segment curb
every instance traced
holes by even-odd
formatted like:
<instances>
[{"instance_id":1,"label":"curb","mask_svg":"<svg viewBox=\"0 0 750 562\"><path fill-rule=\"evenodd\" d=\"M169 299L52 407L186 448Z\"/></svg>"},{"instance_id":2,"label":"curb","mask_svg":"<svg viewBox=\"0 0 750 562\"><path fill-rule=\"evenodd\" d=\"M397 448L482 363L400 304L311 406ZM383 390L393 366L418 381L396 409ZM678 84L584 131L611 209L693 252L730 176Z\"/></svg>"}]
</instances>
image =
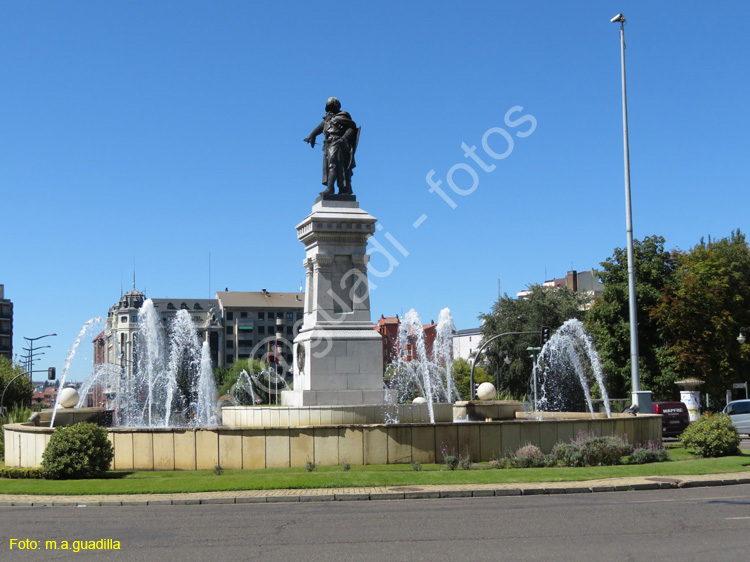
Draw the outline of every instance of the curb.
<instances>
[{"instance_id":1,"label":"curb","mask_svg":"<svg viewBox=\"0 0 750 562\"><path fill-rule=\"evenodd\" d=\"M118 500L101 500L89 501L62 496L57 500L42 500L34 501L33 497L10 501L0 501L0 507L77 507L146 506L186 505L217 505L258 503L366 501L399 500L447 499L477 497L499 497L619 492L628 491L648 491L674 489L724 486L750 484L750 478L726 478L728 479L682 480L672 479L668 481L646 482L638 482L604 485L557 487L547 487L543 486L523 488L474 489L470 488L445 490L434 489L407 491L383 491L379 492L294 494L225 497L183 498L142 499L132 496Z\"/></svg>"}]
</instances>

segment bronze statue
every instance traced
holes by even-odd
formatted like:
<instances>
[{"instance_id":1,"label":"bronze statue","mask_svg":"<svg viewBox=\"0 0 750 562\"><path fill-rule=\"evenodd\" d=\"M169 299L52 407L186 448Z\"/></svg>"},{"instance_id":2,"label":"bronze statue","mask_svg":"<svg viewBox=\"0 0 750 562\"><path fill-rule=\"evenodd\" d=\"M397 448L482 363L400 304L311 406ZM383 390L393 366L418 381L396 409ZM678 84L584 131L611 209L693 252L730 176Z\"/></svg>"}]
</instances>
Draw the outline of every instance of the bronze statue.
<instances>
[{"instance_id":1,"label":"bronze statue","mask_svg":"<svg viewBox=\"0 0 750 562\"><path fill-rule=\"evenodd\" d=\"M323 196L334 194L334 184L338 184L339 194L349 195L353 194L351 183L352 170L356 165L354 157L359 139L360 128L358 128L348 112L340 111L341 103L337 98L332 97L327 100L325 108L326 112L322 122L303 140L314 147L317 135L324 133L323 149L324 153L322 182L327 188L319 194Z\"/></svg>"}]
</instances>

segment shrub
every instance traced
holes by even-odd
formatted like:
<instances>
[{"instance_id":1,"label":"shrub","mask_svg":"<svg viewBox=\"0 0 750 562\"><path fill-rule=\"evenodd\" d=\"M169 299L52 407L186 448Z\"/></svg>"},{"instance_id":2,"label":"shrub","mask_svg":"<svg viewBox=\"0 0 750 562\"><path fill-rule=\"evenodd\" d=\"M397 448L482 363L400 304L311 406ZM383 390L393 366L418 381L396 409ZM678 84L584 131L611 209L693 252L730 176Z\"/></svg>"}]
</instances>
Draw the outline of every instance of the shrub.
<instances>
[{"instance_id":1,"label":"shrub","mask_svg":"<svg viewBox=\"0 0 750 562\"><path fill-rule=\"evenodd\" d=\"M305 466L305 470L309 472L315 471L318 469L317 468L316 464L312 461L308 460Z\"/></svg>"},{"instance_id":2,"label":"shrub","mask_svg":"<svg viewBox=\"0 0 750 562\"><path fill-rule=\"evenodd\" d=\"M350 463L345 461L341 463L341 466L343 471L350 471L351 467Z\"/></svg>"},{"instance_id":3,"label":"shrub","mask_svg":"<svg viewBox=\"0 0 750 562\"><path fill-rule=\"evenodd\" d=\"M422 470L422 466L421 462L417 461L412 461L411 464L412 470L415 471L420 471Z\"/></svg>"},{"instance_id":4,"label":"shrub","mask_svg":"<svg viewBox=\"0 0 750 562\"><path fill-rule=\"evenodd\" d=\"M693 423L683 432L679 438L683 446L694 450L700 457L715 457L739 454L740 437L729 416L721 413L717 414L706 413L701 416L699 420Z\"/></svg>"},{"instance_id":5,"label":"shrub","mask_svg":"<svg viewBox=\"0 0 750 562\"><path fill-rule=\"evenodd\" d=\"M6 467L0 467L0 478L17 479L41 479L43 476L41 468L28 468Z\"/></svg>"},{"instance_id":6,"label":"shrub","mask_svg":"<svg viewBox=\"0 0 750 562\"><path fill-rule=\"evenodd\" d=\"M571 467L598 466L602 465L607 466L622 464L622 458L632 453L632 447L618 437L606 436L597 437L593 432L579 432L576 439L572 439L570 444L559 443L554 446L552 456L563 464Z\"/></svg>"},{"instance_id":7,"label":"shrub","mask_svg":"<svg viewBox=\"0 0 750 562\"><path fill-rule=\"evenodd\" d=\"M441 446L441 453L443 457L445 466L450 470L454 470L458 467L460 458L456 452L455 447L449 448L444 442Z\"/></svg>"},{"instance_id":8,"label":"shrub","mask_svg":"<svg viewBox=\"0 0 750 562\"><path fill-rule=\"evenodd\" d=\"M514 453L510 454L504 459L500 459L499 463L505 467L514 468L537 468L554 466L558 463L554 456L544 454L539 447L531 444L527 444L519 449Z\"/></svg>"},{"instance_id":9,"label":"shrub","mask_svg":"<svg viewBox=\"0 0 750 562\"><path fill-rule=\"evenodd\" d=\"M104 473L109 467L114 455L113 448L107 436L107 430L92 423L84 422L72 426L56 428L42 456L42 470L45 479L76 479L96 477Z\"/></svg>"},{"instance_id":10,"label":"shrub","mask_svg":"<svg viewBox=\"0 0 750 562\"><path fill-rule=\"evenodd\" d=\"M632 451L632 447L623 441L620 437L606 436L594 437L587 440L582 444L581 451L585 460L585 465L590 466L610 466L617 465L622 463L622 457L629 455Z\"/></svg>"},{"instance_id":11,"label":"shrub","mask_svg":"<svg viewBox=\"0 0 750 562\"><path fill-rule=\"evenodd\" d=\"M642 464L658 462L664 462L670 459L668 450L650 441L644 446L637 443L628 459L628 464Z\"/></svg>"},{"instance_id":12,"label":"shrub","mask_svg":"<svg viewBox=\"0 0 750 562\"><path fill-rule=\"evenodd\" d=\"M585 466L585 460L581 452L578 447L571 443L563 443L559 442L553 447L552 456L558 461L566 466L575 467Z\"/></svg>"},{"instance_id":13,"label":"shrub","mask_svg":"<svg viewBox=\"0 0 750 562\"><path fill-rule=\"evenodd\" d=\"M213 472L215 476L220 476L222 475L224 470L222 466L220 464L216 464L213 469Z\"/></svg>"},{"instance_id":14,"label":"shrub","mask_svg":"<svg viewBox=\"0 0 750 562\"><path fill-rule=\"evenodd\" d=\"M446 466L449 470L454 470L458 467L459 463L459 457L456 455L444 455L444 462Z\"/></svg>"}]
</instances>

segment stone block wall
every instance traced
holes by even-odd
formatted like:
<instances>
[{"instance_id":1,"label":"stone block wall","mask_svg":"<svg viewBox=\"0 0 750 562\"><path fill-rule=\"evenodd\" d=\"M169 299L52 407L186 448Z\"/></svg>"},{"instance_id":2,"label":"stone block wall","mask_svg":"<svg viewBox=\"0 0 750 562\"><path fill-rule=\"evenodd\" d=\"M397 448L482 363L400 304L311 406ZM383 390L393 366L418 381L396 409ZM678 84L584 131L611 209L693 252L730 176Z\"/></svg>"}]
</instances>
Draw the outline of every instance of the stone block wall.
<instances>
[{"instance_id":1,"label":"stone block wall","mask_svg":"<svg viewBox=\"0 0 750 562\"><path fill-rule=\"evenodd\" d=\"M109 429L109 436L116 450L112 470L211 470L217 464L226 469L243 469L303 466L309 461L319 465L338 465L344 462L354 465L424 463L443 463L443 452L467 455L474 461L485 462L530 443L535 443L547 454L558 441L568 442L581 431L595 431L597 435L620 435L632 443L661 442L661 417L653 414L634 417L526 420L487 422L392 424L359 425L354 424L284 427L225 427L205 428ZM22 424L4 425L6 449L5 466L29 467L40 466L42 453L53 429Z\"/></svg>"}]
</instances>

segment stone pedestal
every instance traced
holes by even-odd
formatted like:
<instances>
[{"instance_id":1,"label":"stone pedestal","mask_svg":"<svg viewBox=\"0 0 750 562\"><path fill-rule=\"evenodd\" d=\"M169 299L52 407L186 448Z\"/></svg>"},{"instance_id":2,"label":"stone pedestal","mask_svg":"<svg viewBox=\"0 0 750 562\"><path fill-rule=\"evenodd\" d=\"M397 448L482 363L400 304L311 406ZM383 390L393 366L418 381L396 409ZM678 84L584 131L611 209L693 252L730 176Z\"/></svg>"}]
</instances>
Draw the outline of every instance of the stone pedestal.
<instances>
[{"instance_id":1,"label":"stone pedestal","mask_svg":"<svg viewBox=\"0 0 750 562\"><path fill-rule=\"evenodd\" d=\"M371 323L367 269L367 240L375 231L376 218L360 208L353 195L317 199L310 215L297 226L298 238L305 246L306 289L304 322L294 342L294 391L282 391L282 404L290 406L356 405L376 405L385 403L388 397L383 386L383 356L382 339Z\"/></svg>"}]
</instances>

